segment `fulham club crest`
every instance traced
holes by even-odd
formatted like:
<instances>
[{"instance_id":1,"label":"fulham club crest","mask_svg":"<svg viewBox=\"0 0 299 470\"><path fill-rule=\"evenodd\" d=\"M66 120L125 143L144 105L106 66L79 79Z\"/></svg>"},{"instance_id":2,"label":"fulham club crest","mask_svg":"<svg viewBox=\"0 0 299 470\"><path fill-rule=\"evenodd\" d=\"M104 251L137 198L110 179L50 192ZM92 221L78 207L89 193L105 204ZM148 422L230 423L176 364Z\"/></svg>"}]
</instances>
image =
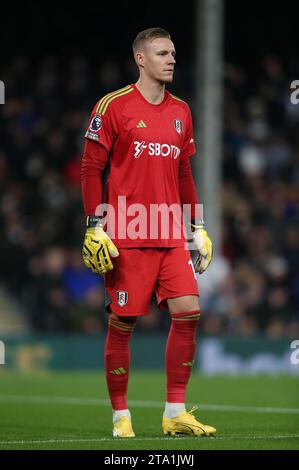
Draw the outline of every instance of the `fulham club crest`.
<instances>
[{"instance_id":1,"label":"fulham club crest","mask_svg":"<svg viewBox=\"0 0 299 470\"><path fill-rule=\"evenodd\" d=\"M117 304L122 307L126 305L128 300L128 292L126 291L117 291Z\"/></svg>"},{"instance_id":2,"label":"fulham club crest","mask_svg":"<svg viewBox=\"0 0 299 470\"><path fill-rule=\"evenodd\" d=\"M174 119L174 127L175 129L178 133L179 134L183 133L182 132L182 121L178 119Z\"/></svg>"}]
</instances>

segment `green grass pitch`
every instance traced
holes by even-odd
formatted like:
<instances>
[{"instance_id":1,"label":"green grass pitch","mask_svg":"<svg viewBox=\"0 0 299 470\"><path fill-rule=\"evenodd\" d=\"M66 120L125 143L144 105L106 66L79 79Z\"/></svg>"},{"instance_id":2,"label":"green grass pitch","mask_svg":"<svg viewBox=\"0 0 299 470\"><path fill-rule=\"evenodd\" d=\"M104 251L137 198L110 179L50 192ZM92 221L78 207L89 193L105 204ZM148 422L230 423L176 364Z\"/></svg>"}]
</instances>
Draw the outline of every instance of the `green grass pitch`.
<instances>
[{"instance_id":1,"label":"green grass pitch","mask_svg":"<svg viewBox=\"0 0 299 470\"><path fill-rule=\"evenodd\" d=\"M217 438L178 437L164 437L161 428L161 419L163 410L165 391L165 375L160 372L148 372L132 371L129 389L129 402L136 439L116 439L112 437L111 412L103 373L80 372L47 373L36 375L22 375L1 369L0 374L0 451L6 449L80 449L131 450L136 449L151 450L252 449L299 449L299 379L295 377L281 376L227 376L205 377L194 373L189 384L187 396L188 406L198 405L199 409L196 413L198 419L217 428Z\"/></svg>"}]
</instances>

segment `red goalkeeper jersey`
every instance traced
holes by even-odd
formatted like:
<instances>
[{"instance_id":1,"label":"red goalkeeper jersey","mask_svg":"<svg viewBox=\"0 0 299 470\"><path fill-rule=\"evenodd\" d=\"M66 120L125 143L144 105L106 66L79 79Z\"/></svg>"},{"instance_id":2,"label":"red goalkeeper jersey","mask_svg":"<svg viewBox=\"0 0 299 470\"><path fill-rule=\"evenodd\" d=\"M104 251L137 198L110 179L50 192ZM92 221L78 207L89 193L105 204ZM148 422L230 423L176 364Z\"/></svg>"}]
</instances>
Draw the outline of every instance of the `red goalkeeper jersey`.
<instances>
[{"instance_id":1,"label":"red goalkeeper jersey","mask_svg":"<svg viewBox=\"0 0 299 470\"><path fill-rule=\"evenodd\" d=\"M129 85L121 89L107 95L100 100L93 109L85 137L104 146L108 150L110 170L105 190L105 202L108 206L107 231L118 247L122 248L139 247L178 247L185 243L184 227L179 190L178 169L180 159L189 157L195 153L195 148L191 113L187 104L166 91L163 101L157 105L149 103L134 85Z\"/></svg>"}]
</instances>

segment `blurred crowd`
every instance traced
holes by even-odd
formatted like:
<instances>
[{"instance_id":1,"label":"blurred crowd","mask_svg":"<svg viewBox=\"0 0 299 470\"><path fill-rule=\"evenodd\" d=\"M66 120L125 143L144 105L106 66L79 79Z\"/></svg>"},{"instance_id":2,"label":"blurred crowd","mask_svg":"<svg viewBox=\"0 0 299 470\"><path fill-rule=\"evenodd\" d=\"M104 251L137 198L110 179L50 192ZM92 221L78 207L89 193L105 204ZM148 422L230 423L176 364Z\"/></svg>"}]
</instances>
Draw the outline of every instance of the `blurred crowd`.
<instances>
[{"instance_id":1,"label":"blurred crowd","mask_svg":"<svg viewBox=\"0 0 299 470\"><path fill-rule=\"evenodd\" d=\"M76 57L64 62L52 56L33 62L24 56L12 60L1 76L6 86L6 103L0 109L0 245L0 282L18 300L34 330L48 332L69 331L95 334L106 328L103 281L84 267L81 257L81 247L85 228L80 185L80 167L84 133L90 112L96 101L105 94L136 80L136 70L132 61L122 64L107 62L96 65L84 57ZM214 259L209 269L200 279L202 317L199 328L202 334L254 335L263 333L272 338L293 337L299 334L299 228L299 107L290 102L290 77L277 56L267 56L253 71L226 63L223 73L224 112L222 210L222 255ZM196 112L193 106L194 87L192 70L178 66L173 91L190 104L195 120ZM167 329L169 320L165 312L161 313L153 303L151 315L140 319L138 329L145 331L158 331Z\"/></svg>"}]
</instances>

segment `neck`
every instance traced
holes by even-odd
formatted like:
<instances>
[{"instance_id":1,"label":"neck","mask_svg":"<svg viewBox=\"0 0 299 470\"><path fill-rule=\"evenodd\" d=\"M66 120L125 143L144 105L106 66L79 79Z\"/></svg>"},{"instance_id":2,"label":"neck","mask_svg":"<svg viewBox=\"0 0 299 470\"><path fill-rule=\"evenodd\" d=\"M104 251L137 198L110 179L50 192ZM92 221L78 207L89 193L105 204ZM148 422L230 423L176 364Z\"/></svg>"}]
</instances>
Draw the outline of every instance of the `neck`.
<instances>
[{"instance_id":1,"label":"neck","mask_svg":"<svg viewBox=\"0 0 299 470\"><path fill-rule=\"evenodd\" d=\"M159 104L163 101L165 93L165 84L157 81L154 81L146 77L140 77L138 81L136 82L136 86L141 93L147 101L148 101L152 104Z\"/></svg>"}]
</instances>

